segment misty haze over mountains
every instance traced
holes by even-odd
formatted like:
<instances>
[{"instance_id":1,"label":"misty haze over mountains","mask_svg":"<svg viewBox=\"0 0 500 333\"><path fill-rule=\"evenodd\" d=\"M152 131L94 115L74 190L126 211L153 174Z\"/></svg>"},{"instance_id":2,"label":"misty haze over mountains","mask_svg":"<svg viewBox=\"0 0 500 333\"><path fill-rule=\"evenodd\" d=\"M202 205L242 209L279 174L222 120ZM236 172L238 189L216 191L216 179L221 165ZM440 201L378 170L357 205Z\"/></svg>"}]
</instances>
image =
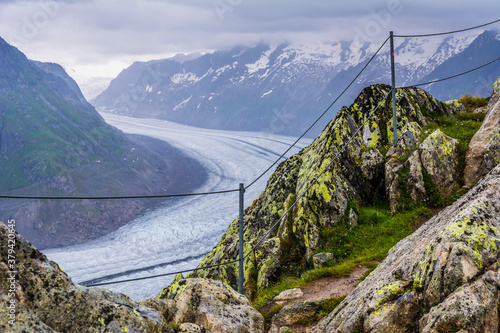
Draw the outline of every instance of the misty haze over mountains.
<instances>
[{"instance_id":1,"label":"misty haze over mountains","mask_svg":"<svg viewBox=\"0 0 500 333\"><path fill-rule=\"evenodd\" d=\"M286 44L276 45L260 44L250 48L236 47L229 51L218 51L198 56L194 59L179 56L169 59L135 63L120 74L105 91L90 102L101 110L129 116L158 118L195 126L220 129L264 131L285 134L301 134L332 102L371 57L380 45L365 43L336 42L331 44L291 45ZM500 50L500 34L495 31L478 31L445 36L395 39L396 83L400 86L412 85L457 74L492 60ZM495 63L477 71L458 78L422 87L441 100L453 99L465 94L488 96L495 77L489 73L500 71L500 63ZM372 83L390 83L389 47L388 42L371 64L332 109L337 110L343 105L347 105L362 88ZM333 116L333 112L325 117L310 135L315 136Z\"/></svg>"}]
</instances>

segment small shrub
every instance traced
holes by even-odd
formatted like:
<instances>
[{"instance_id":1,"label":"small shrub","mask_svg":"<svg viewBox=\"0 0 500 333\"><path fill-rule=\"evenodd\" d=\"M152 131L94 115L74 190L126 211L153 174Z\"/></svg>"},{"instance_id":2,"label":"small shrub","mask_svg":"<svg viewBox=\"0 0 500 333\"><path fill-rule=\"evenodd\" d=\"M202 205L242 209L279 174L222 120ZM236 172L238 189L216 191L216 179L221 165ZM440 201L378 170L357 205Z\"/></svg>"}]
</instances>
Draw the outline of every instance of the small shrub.
<instances>
[{"instance_id":1,"label":"small shrub","mask_svg":"<svg viewBox=\"0 0 500 333\"><path fill-rule=\"evenodd\" d=\"M467 112L471 112L475 110L477 108L487 106L488 102L489 101L485 98L476 96L469 95L465 95L460 98L459 101L464 105L466 113Z\"/></svg>"}]
</instances>

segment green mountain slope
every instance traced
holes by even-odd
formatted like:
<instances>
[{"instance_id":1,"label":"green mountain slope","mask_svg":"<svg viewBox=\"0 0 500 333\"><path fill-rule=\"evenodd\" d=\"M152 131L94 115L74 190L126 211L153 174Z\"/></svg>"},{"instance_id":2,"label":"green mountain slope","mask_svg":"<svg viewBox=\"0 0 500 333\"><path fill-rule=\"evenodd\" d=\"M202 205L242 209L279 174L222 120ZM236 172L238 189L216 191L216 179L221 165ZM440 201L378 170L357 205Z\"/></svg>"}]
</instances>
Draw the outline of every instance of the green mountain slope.
<instances>
[{"instance_id":1,"label":"green mountain slope","mask_svg":"<svg viewBox=\"0 0 500 333\"><path fill-rule=\"evenodd\" d=\"M85 101L81 93L55 65L35 63L28 60L23 54L0 38L0 193L31 195L105 196L161 194L169 190L176 180L178 186L183 178L175 180L173 168L170 162L147 150L138 142L132 142L122 132L107 124L91 105ZM42 247L64 245L94 238L119 227L156 202L151 200L103 201L63 201L3 200L0 206L0 213L5 217L13 217L19 220L19 231L33 243Z\"/></svg>"}]
</instances>

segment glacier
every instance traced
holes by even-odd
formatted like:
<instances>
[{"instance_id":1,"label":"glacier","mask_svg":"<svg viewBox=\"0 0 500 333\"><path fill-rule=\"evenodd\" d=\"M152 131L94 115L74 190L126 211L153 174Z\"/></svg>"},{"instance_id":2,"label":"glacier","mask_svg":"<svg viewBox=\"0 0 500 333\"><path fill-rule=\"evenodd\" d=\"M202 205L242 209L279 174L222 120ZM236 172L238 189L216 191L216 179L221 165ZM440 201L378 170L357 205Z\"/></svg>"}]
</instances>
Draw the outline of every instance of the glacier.
<instances>
[{"instance_id":1,"label":"glacier","mask_svg":"<svg viewBox=\"0 0 500 333\"><path fill-rule=\"evenodd\" d=\"M238 192L203 196L184 197L166 201L159 208L151 210L117 230L96 240L83 244L60 248L43 250L43 252L62 267L76 283L88 282L103 283L181 271L195 268L203 255L210 251L219 240L229 225L238 215ZM128 134L139 134L166 141L201 163L208 172L208 179L205 184L201 184L196 192L204 192L237 189L240 182L249 184L270 166L297 138L260 132L244 132L201 129L155 119L133 118L106 113L101 113L107 122ZM174 276L170 276L102 286L113 291L124 293L136 300L157 296L162 287L168 286ZM252 186L245 191L245 204L249 205L264 189L267 179L276 166ZM303 139L284 157L288 157L311 143L311 139Z\"/></svg>"}]
</instances>

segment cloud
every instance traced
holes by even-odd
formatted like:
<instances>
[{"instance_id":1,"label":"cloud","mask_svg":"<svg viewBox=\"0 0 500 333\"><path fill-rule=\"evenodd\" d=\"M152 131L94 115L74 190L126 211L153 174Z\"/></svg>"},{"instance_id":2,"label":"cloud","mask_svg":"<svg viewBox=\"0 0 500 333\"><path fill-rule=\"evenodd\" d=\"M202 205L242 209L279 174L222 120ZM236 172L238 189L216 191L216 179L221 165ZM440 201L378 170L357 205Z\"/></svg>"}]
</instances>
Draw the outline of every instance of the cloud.
<instances>
[{"instance_id":1,"label":"cloud","mask_svg":"<svg viewBox=\"0 0 500 333\"><path fill-rule=\"evenodd\" d=\"M413 33L424 33L462 28L497 19L500 8L499 0L487 0L480 2L441 0L354 0L348 1L314 0L308 1L286 0L48 0L11 0L0 2L0 35L30 57L38 60L58 62L67 68L74 68L82 76L116 76L121 69L134 61L164 58L179 52L185 53L229 48L237 44L250 45L261 41L268 42L325 40L329 41L350 40L361 35L376 41L385 40L390 29L402 34Z\"/></svg>"}]
</instances>

